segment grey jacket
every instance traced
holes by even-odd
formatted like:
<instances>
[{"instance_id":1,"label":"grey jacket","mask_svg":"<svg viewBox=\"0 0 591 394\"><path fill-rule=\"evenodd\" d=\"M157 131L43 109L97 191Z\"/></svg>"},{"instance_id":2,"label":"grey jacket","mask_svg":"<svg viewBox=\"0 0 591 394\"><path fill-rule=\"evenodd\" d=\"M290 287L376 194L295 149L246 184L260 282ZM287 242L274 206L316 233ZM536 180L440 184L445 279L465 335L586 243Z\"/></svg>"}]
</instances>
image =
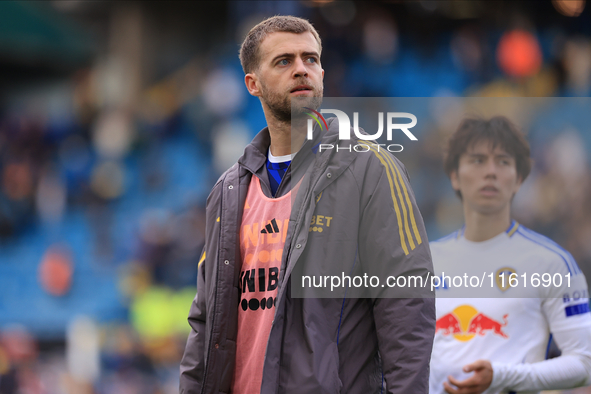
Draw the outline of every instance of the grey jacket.
<instances>
[{"instance_id":1,"label":"grey jacket","mask_svg":"<svg viewBox=\"0 0 591 394\"><path fill-rule=\"evenodd\" d=\"M329 131L304 145L286 176L295 182L304 176L293 206L281 265L275 315L266 350L261 393L380 393L384 385L387 393L428 393L429 364L435 328L435 301L428 287L416 298L391 298L373 295L363 298L355 298L346 293L339 293L338 298L292 298L291 287L300 285L301 271L322 273L325 268L343 267L342 271L353 275L371 271L384 283L388 275L433 275L433 270L426 232L404 166L390 154L383 151L355 152L328 150L314 153L318 143L349 145L348 141L338 142L338 125L329 118ZM241 265L239 237L242 209L252 175L260 178L263 191L269 196L270 190L265 165L270 136L265 128L257 135L236 164L221 176L208 198L206 212L206 241L198 272L197 292L188 317L191 330L181 364L180 394L230 393L235 361L238 310L240 301L239 280ZM323 221L323 231L311 231L313 221L318 215L331 218L330 227ZM289 182L284 179L277 194L282 195L288 191Z\"/></svg>"}]
</instances>

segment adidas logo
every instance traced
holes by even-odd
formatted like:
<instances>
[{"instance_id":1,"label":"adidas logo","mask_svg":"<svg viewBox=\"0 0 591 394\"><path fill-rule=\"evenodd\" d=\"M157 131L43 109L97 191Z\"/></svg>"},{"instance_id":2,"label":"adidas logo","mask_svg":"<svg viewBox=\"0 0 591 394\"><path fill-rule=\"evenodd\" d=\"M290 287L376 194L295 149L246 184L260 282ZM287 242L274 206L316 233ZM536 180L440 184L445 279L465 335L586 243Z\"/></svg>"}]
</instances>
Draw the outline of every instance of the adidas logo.
<instances>
[{"instance_id":1,"label":"adidas logo","mask_svg":"<svg viewBox=\"0 0 591 394\"><path fill-rule=\"evenodd\" d=\"M279 233L279 229L276 221L275 218L271 220L269 224L266 225L264 229L261 230L261 233L266 234L268 234Z\"/></svg>"}]
</instances>

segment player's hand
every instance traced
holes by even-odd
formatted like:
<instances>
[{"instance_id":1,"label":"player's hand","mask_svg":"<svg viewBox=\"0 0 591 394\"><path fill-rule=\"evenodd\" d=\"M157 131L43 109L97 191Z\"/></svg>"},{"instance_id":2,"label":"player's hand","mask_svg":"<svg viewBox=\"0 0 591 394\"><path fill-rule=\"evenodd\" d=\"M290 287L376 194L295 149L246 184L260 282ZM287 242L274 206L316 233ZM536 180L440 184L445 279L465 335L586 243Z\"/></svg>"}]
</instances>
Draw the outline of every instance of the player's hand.
<instances>
[{"instance_id":1,"label":"player's hand","mask_svg":"<svg viewBox=\"0 0 591 394\"><path fill-rule=\"evenodd\" d=\"M486 390L491 385L493 376L493 369L491 363L487 360L478 360L463 367L463 371L467 373L471 371L475 373L467 379L462 381L460 381L451 376L448 376L449 383L445 382L443 383L446 393L453 394L480 394ZM456 387L457 388L452 387L450 383Z\"/></svg>"}]
</instances>

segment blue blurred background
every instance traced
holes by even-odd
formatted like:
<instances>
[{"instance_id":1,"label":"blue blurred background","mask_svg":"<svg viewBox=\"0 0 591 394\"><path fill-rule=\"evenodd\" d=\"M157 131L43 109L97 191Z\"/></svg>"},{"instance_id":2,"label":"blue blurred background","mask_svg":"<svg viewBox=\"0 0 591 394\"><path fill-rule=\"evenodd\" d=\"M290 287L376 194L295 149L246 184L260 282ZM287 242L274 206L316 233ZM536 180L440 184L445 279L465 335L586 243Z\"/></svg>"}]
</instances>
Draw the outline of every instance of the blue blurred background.
<instances>
[{"instance_id":1,"label":"blue blurred background","mask_svg":"<svg viewBox=\"0 0 591 394\"><path fill-rule=\"evenodd\" d=\"M500 1L282 1L132 2L56 0L48 1L0 1L0 394L83 393L178 393L178 365L189 328L185 318L195 293L197 262L204 241L204 202L216 178L236 160L243 148L266 123L258 99L247 95L237 52L247 31L266 16L290 14L309 18L323 39L322 65L325 70L325 97L449 97L429 110L440 119L464 97L587 97L591 92L591 8L584 0ZM534 111L525 104L508 109L528 134L536 167L516 200L516 217L527 226L549 236L571 252L590 279L591 251L590 100L568 99ZM436 239L462 224L461 209L444 175L441 162L443 142L455 126L454 121L433 123L433 138L424 138L414 155L404 158L431 239Z\"/></svg>"}]
</instances>

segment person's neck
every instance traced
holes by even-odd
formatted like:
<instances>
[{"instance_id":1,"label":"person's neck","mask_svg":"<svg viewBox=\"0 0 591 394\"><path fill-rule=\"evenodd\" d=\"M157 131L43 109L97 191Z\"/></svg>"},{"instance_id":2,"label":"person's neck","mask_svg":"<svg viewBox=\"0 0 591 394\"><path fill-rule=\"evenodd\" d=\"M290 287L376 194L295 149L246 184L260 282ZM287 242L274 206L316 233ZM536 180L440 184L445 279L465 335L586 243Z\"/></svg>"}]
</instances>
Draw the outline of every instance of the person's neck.
<instances>
[{"instance_id":1,"label":"person's neck","mask_svg":"<svg viewBox=\"0 0 591 394\"><path fill-rule=\"evenodd\" d=\"M267 124L271 139L270 150L273 156L283 156L296 153L301 147L303 145L305 134L301 132L292 133L292 121L281 121L272 116L267 116ZM297 122L299 123L293 125L295 128L305 130L303 127L304 123Z\"/></svg>"},{"instance_id":2,"label":"person's neck","mask_svg":"<svg viewBox=\"0 0 591 394\"><path fill-rule=\"evenodd\" d=\"M511 223L510 212L506 211L490 214L484 214L464 208L465 224L464 236L467 240L475 242L482 242L492 238L507 230Z\"/></svg>"}]
</instances>

